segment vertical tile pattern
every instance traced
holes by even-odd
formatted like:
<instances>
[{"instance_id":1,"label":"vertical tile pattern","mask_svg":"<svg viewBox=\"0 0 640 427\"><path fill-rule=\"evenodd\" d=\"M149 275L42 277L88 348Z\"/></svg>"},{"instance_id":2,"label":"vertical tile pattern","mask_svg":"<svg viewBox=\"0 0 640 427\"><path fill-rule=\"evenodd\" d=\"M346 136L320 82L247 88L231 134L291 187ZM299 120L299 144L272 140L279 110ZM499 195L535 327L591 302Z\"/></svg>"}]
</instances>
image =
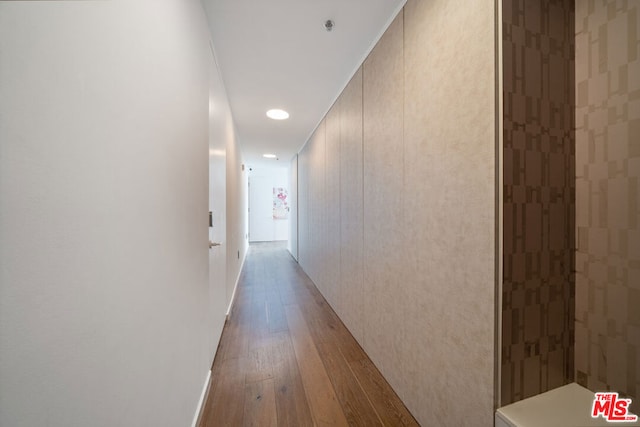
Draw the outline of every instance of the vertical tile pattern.
<instances>
[{"instance_id":1,"label":"vertical tile pattern","mask_svg":"<svg viewBox=\"0 0 640 427\"><path fill-rule=\"evenodd\" d=\"M576 201L577 207L576 302L576 381L592 390L612 390L634 397L634 412L640 411L640 134L640 33L637 25L640 20L640 3L632 1L578 1L576 5Z\"/></svg>"},{"instance_id":2,"label":"vertical tile pattern","mask_svg":"<svg viewBox=\"0 0 640 427\"><path fill-rule=\"evenodd\" d=\"M403 339L402 316L405 286L398 281L402 274L404 253L403 232L403 76L403 15L399 14L387 30L363 64L363 127L364 161L363 166L364 204L364 263L367 267L364 272L364 282L365 326L363 342L364 348L392 386L398 388L401 378L401 366L400 353Z\"/></svg>"},{"instance_id":3,"label":"vertical tile pattern","mask_svg":"<svg viewBox=\"0 0 640 427\"><path fill-rule=\"evenodd\" d=\"M574 6L572 0L548 0L532 2L524 0L503 0L504 164L504 246L501 404L505 405L565 384L573 379L574 251L575 210L574 151Z\"/></svg>"}]
</instances>

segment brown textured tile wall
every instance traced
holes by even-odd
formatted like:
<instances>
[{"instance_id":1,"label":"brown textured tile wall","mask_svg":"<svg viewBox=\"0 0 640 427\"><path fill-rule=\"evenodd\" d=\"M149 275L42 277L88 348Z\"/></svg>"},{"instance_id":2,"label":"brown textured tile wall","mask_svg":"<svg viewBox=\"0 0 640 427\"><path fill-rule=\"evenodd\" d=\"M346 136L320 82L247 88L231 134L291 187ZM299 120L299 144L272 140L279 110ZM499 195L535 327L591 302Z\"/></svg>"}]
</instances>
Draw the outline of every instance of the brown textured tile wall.
<instances>
[{"instance_id":1,"label":"brown textured tile wall","mask_svg":"<svg viewBox=\"0 0 640 427\"><path fill-rule=\"evenodd\" d=\"M611 390L630 395L634 400L633 411L640 412L640 265L640 44L638 25L640 18L640 1L577 1L576 6L576 174L577 231L576 278L576 377L578 382L592 390Z\"/></svg>"},{"instance_id":2,"label":"brown textured tile wall","mask_svg":"<svg viewBox=\"0 0 640 427\"><path fill-rule=\"evenodd\" d=\"M574 258L575 185L574 174L574 3L569 0L503 0L504 148L504 243L501 403L505 405L565 384L573 379Z\"/></svg>"}]
</instances>

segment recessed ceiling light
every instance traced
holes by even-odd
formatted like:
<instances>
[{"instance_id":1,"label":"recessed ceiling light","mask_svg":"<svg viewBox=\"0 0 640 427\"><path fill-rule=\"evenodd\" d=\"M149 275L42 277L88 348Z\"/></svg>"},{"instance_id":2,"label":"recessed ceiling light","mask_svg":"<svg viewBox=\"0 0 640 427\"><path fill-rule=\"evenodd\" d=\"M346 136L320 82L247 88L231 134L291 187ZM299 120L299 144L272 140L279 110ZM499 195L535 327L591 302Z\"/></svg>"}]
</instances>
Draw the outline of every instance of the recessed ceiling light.
<instances>
[{"instance_id":1,"label":"recessed ceiling light","mask_svg":"<svg viewBox=\"0 0 640 427\"><path fill-rule=\"evenodd\" d=\"M271 159L274 159L278 157L274 154L263 154L263 157Z\"/></svg>"},{"instance_id":2,"label":"recessed ceiling light","mask_svg":"<svg viewBox=\"0 0 640 427\"><path fill-rule=\"evenodd\" d=\"M281 109L272 109L268 111L267 110L266 115L270 118L276 120L284 120L289 118L289 113Z\"/></svg>"}]
</instances>

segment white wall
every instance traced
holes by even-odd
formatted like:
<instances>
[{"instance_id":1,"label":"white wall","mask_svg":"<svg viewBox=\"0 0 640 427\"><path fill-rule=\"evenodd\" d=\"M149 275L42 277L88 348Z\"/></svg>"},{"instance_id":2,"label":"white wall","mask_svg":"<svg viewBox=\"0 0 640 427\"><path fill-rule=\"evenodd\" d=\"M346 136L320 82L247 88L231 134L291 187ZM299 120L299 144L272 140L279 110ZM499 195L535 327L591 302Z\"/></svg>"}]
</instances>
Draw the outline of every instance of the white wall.
<instances>
[{"instance_id":1,"label":"white wall","mask_svg":"<svg viewBox=\"0 0 640 427\"><path fill-rule=\"evenodd\" d=\"M185 426L191 423L209 367L212 349L209 304L207 225L209 49L203 11L198 1L172 0L161 2L0 2L0 426Z\"/></svg>"},{"instance_id":2,"label":"white wall","mask_svg":"<svg viewBox=\"0 0 640 427\"><path fill-rule=\"evenodd\" d=\"M273 188L277 188L281 187L286 188L290 193L289 182L289 170L287 167L279 168L273 167L253 166L249 178L249 219L250 223L249 228L249 240L253 242L268 241L281 241L288 240L289 236L289 219L273 219Z\"/></svg>"},{"instance_id":3,"label":"white wall","mask_svg":"<svg viewBox=\"0 0 640 427\"><path fill-rule=\"evenodd\" d=\"M227 120L226 125L226 169L227 191L226 207L227 229L226 252L227 257L226 282L227 314L230 309L248 247L248 172L243 165L242 155L232 120Z\"/></svg>"}]
</instances>

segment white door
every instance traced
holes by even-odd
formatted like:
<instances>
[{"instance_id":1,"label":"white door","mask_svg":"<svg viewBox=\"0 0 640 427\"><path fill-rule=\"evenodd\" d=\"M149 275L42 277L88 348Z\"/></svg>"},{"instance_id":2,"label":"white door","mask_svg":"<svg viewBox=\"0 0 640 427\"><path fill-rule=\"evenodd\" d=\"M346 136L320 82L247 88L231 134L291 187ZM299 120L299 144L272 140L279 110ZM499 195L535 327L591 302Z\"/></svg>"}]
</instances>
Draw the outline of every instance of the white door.
<instances>
[{"instance_id":1,"label":"white door","mask_svg":"<svg viewBox=\"0 0 640 427\"><path fill-rule=\"evenodd\" d=\"M226 253L227 249L226 240L226 142L229 136L227 123L230 113L227 108L222 107L227 105L223 86L212 54L210 61L209 125L209 208L210 214L209 245L209 322L211 333L210 347L209 352L212 364L226 316Z\"/></svg>"}]
</instances>

